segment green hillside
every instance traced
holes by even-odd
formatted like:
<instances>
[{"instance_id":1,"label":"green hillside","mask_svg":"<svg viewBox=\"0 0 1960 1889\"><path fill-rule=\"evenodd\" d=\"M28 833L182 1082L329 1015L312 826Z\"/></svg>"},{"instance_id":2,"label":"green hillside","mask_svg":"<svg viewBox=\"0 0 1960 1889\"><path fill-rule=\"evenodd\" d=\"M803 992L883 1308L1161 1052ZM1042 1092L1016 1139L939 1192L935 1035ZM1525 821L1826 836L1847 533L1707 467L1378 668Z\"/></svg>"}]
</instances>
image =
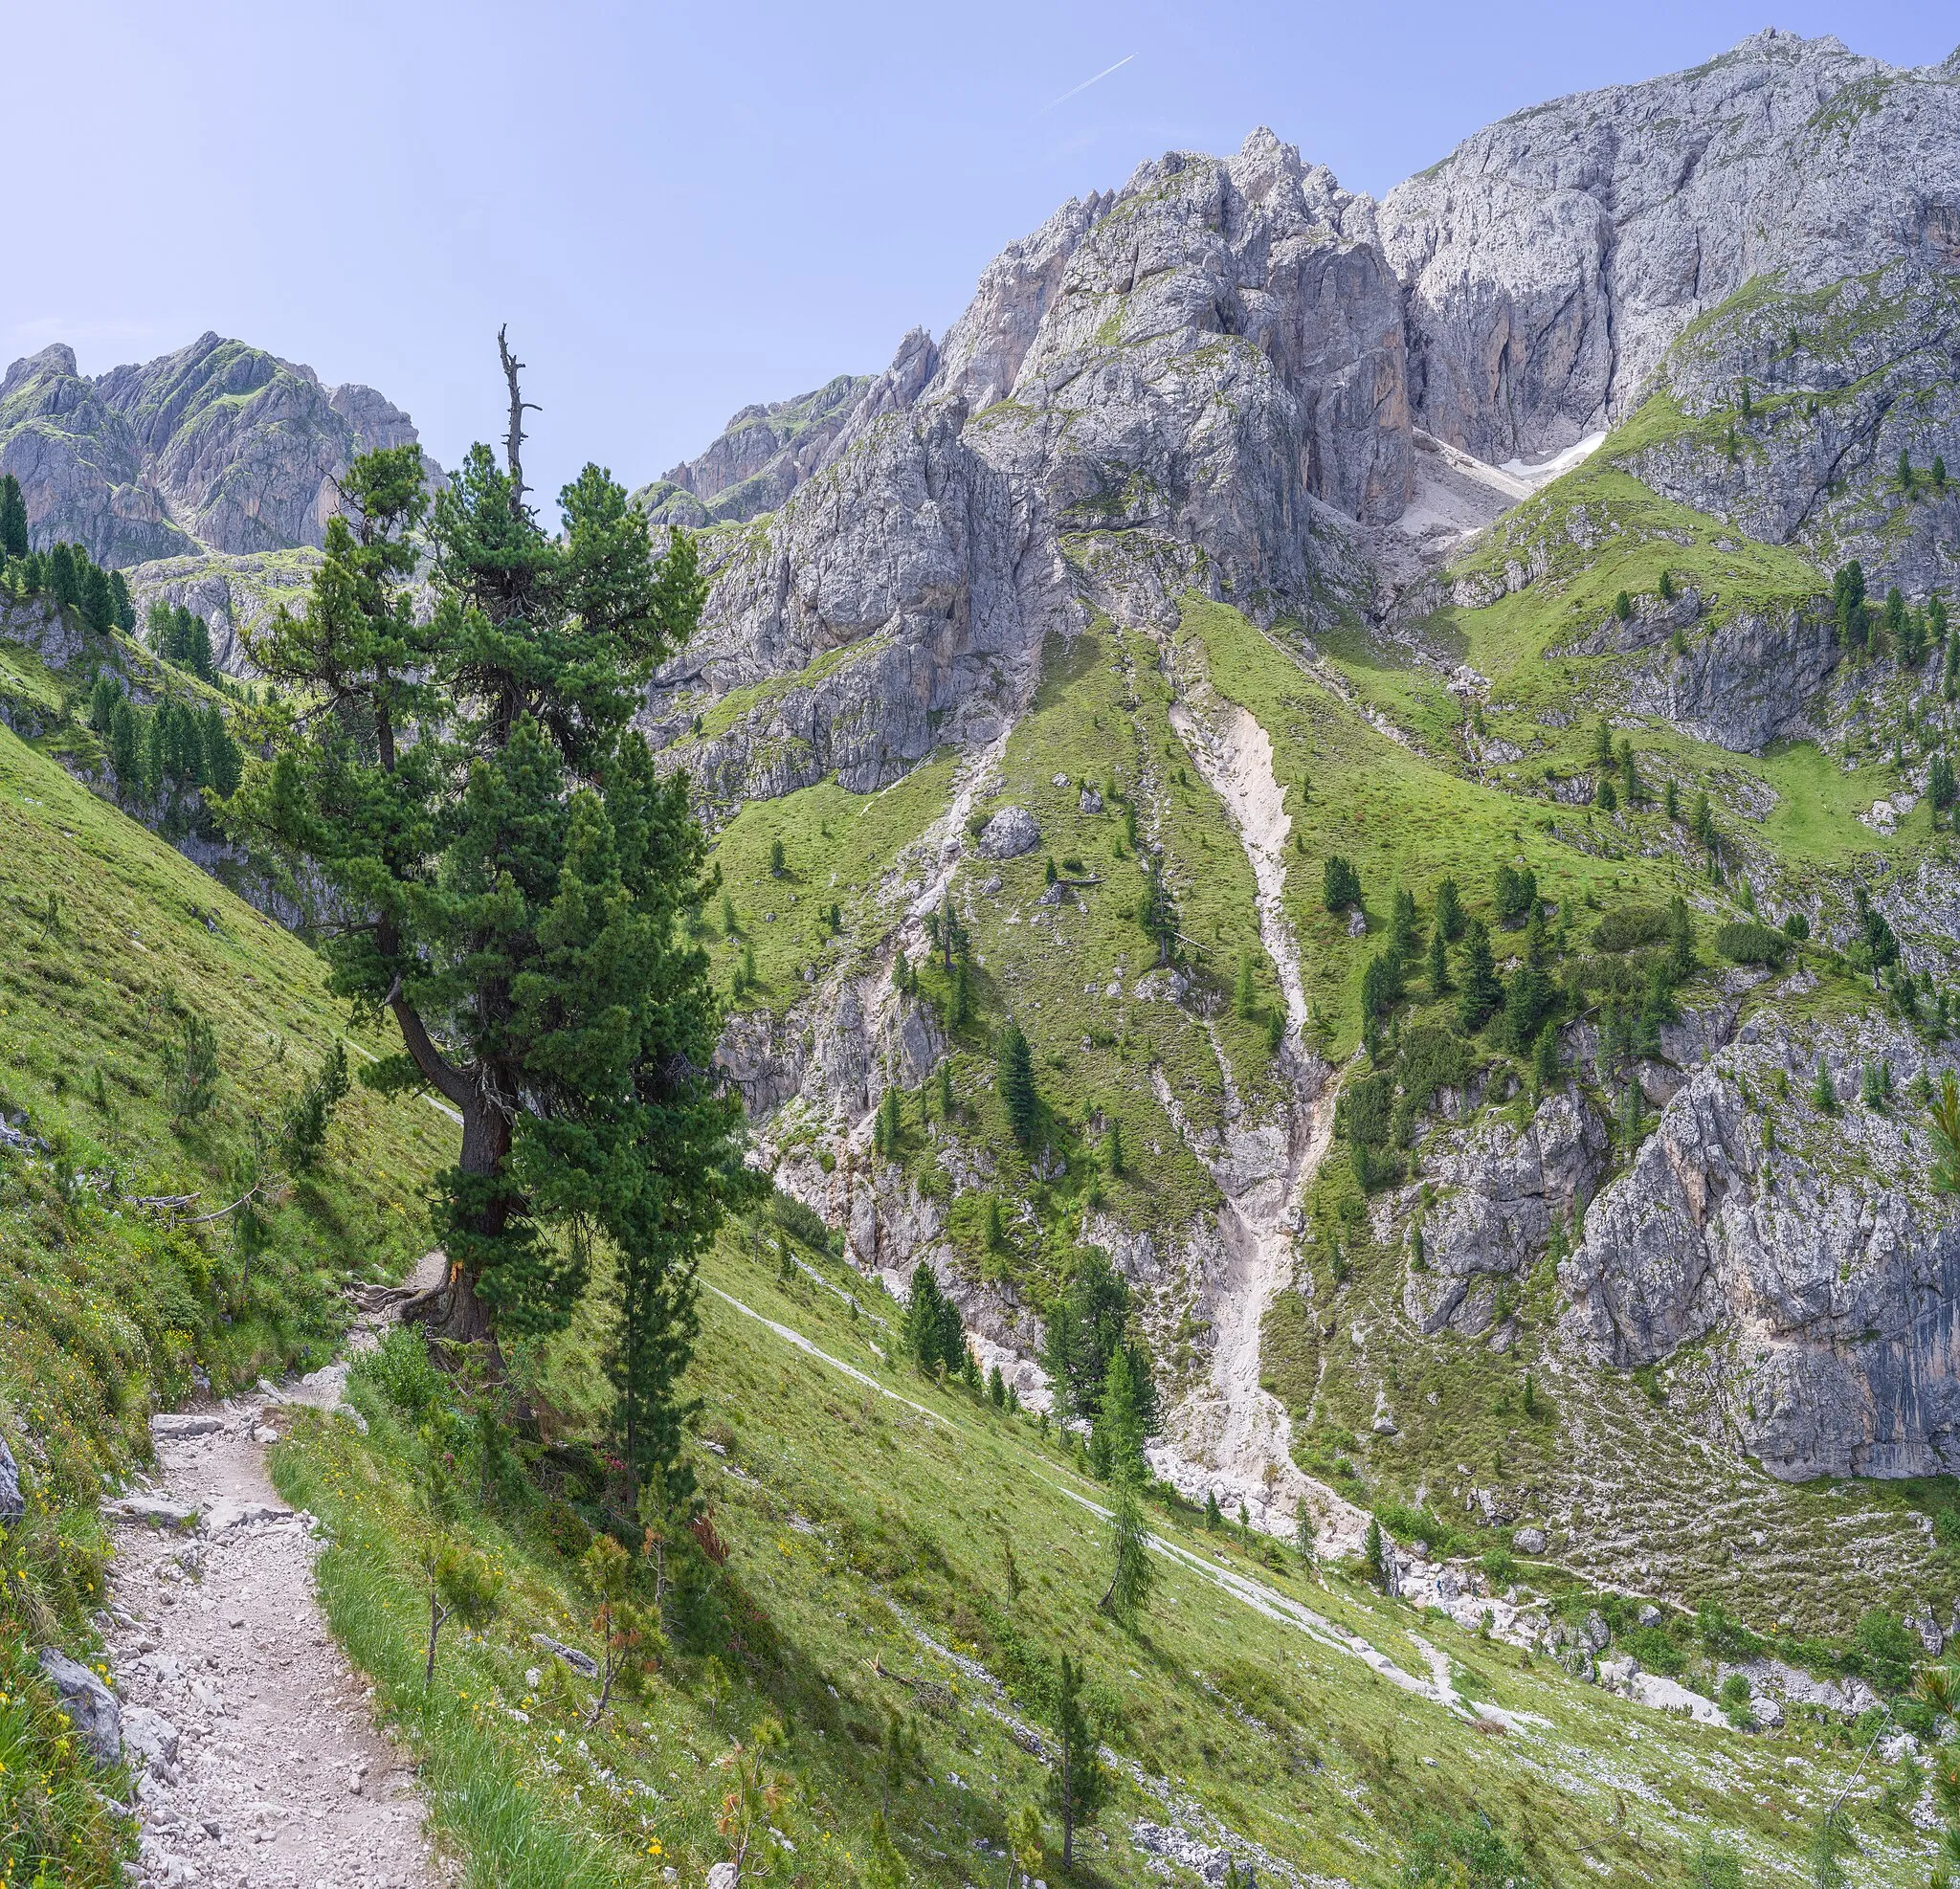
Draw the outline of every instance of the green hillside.
<instances>
[{"instance_id":1,"label":"green hillside","mask_svg":"<svg viewBox=\"0 0 1960 1889\"><path fill-rule=\"evenodd\" d=\"M100 1603L106 1538L96 1510L102 1488L148 1456L147 1412L178 1405L207 1382L218 1392L327 1361L345 1328L342 1279L392 1277L426 1246L425 1184L449 1154L450 1124L419 1100L384 1101L356 1085L339 1109L321 1166L218 1213L278 1169L283 1116L339 1039L361 1049L310 950L3 727L0 731L0 1114L25 1141L0 1150L0 1429L23 1472L29 1516L7 1539L0 1687L0 1879L28 1882L40 1856L58 1857L55 1880L112 1880L129 1833L76 1773L78 1761L31 1673L34 1647L54 1636L74 1650L95 1644L87 1617Z\"/></svg>"}]
</instances>

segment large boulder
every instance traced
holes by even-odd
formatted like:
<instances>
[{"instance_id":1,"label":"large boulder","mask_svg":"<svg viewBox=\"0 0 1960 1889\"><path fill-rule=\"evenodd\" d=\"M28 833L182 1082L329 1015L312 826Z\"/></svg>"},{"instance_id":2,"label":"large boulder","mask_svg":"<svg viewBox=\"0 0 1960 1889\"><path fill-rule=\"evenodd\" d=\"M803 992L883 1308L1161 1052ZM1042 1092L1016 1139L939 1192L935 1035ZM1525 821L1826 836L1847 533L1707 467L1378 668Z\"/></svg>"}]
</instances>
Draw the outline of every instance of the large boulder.
<instances>
[{"instance_id":1,"label":"large boulder","mask_svg":"<svg viewBox=\"0 0 1960 1889\"><path fill-rule=\"evenodd\" d=\"M989 859L1003 860L1018 856L1031 851L1039 843L1040 830L1033 815L1021 806L1009 806L1001 810L989 820L978 837L977 846L981 855Z\"/></svg>"},{"instance_id":2,"label":"large boulder","mask_svg":"<svg viewBox=\"0 0 1960 1889\"><path fill-rule=\"evenodd\" d=\"M54 1647L43 1647L38 1658L42 1671L56 1690L63 1710L100 1763L105 1766L119 1762L122 1754L121 1709L113 1694L92 1671Z\"/></svg>"}]
</instances>

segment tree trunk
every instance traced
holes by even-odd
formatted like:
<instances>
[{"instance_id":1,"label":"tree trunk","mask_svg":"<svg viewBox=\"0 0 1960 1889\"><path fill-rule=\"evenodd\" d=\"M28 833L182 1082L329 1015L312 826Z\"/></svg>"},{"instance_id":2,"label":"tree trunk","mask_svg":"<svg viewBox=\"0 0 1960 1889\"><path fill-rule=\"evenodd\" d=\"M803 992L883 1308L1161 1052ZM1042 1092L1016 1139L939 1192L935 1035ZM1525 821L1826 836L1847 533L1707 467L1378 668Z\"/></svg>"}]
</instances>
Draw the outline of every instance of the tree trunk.
<instances>
[{"instance_id":1,"label":"tree trunk","mask_svg":"<svg viewBox=\"0 0 1960 1889\"><path fill-rule=\"evenodd\" d=\"M502 1367L490 1309L476 1290L477 1278L464 1262L452 1259L446 1280L436 1292L402 1307L402 1318L425 1323L431 1342L484 1345L494 1374L501 1376ZM512 1142L511 1119L480 1089L470 1095L463 1109L464 1122L459 1170L471 1179L491 1180L502 1174ZM463 1223L462 1232L493 1240L503 1229L510 1215L507 1200L494 1195L485 1207Z\"/></svg>"}]
</instances>

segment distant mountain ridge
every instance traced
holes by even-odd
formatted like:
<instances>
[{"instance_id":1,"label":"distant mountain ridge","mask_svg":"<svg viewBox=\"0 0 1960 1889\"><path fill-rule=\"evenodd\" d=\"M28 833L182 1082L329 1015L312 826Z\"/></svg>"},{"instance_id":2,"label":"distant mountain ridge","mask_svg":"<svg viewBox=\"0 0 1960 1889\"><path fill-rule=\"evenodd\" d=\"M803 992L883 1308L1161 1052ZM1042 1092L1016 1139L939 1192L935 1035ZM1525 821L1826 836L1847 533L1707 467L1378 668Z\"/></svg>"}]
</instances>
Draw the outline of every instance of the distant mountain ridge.
<instances>
[{"instance_id":1,"label":"distant mountain ridge","mask_svg":"<svg viewBox=\"0 0 1960 1889\"><path fill-rule=\"evenodd\" d=\"M418 436L408 415L372 389L352 383L327 388L312 369L209 331L186 347L145 364L120 367L94 378L80 376L73 349L59 343L12 364L0 385L0 470L16 474L26 498L32 539L38 548L63 539L83 544L100 563L119 567L203 550L237 555L320 545L333 504L333 479L358 452L413 442Z\"/></svg>"}]
</instances>

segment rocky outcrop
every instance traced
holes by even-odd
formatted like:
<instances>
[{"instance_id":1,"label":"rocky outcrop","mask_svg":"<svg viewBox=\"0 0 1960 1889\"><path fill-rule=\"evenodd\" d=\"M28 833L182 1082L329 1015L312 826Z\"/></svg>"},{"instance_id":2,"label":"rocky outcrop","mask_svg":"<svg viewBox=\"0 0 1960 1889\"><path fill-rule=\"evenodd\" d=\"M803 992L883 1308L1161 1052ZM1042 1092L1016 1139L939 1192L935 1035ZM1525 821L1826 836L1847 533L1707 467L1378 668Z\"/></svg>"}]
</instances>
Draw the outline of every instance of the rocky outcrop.
<instances>
[{"instance_id":1,"label":"rocky outcrop","mask_svg":"<svg viewBox=\"0 0 1960 1889\"><path fill-rule=\"evenodd\" d=\"M834 773L844 787L861 792L889 783L945 741L983 742L1032 688L1043 635L1073 631L1080 619L1037 505L964 442L957 408L887 414L770 519L704 544L711 586L702 632L652 685L647 715L656 737L681 730L698 703L791 676L798 681L766 688L732 728L687 750L686 765L710 795L734 799L786 791Z\"/></svg>"},{"instance_id":2,"label":"rocky outcrop","mask_svg":"<svg viewBox=\"0 0 1960 1889\"><path fill-rule=\"evenodd\" d=\"M247 650L247 638L266 626L279 607L300 610L321 560L318 552L310 548L256 554L193 554L137 564L124 572L140 620L156 601L182 606L207 619L216 666L234 677L253 674Z\"/></svg>"},{"instance_id":3,"label":"rocky outcrop","mask_svg":"<svg viewBox=\"0 0 1960 1889\"><path fill-rule=\"evenodd\" d=\"M1593 1359L1622 1367L1657 1363L1695 1341L1715 1336L1727 1420L1740 1445L1778 1477L1943 1474L1960 1462L1960 1385L1950 1364L1960 1328L1960 1222L1924 1187L1930 1155L1910 1109L1872 1110L1856 1103L1859 1068L1886 1059L1902 1086L1921 1064L1915 1039L1870 1022L1827 1043L1826 1056L1845 1105L1826 1117L1801 1097L1811 1077L1811 1052L1776 1027L1733 1046L1679 1090L1631 1165L1592 1205L1579 1249L1559 1269L1570 1303L1563 1328ZM1764 1105L1778 1071L1792 1083L1792 1099Z\"/></svg>"},{"instance_id":4,"label":"rocky outcrop","mask_svg":"<svg viewBox=\"0 0 1960 1889\"><path fill-rule=\"evenodd\" d=\"M191 550L189 537L170 520L165 499L148 474L126 421L78 371L73 348L57 344L12 364L0 383L0 473L11 473L20 483L27 507L31 541L38 548L62 541L83 543L98 561L114 567Z\"/></svg>"},{"instance_id":5,"label":"rocky outcrop","mask_svg":"<svg viewBox=\"0 0 1960 1889\"><path fill-rule=\"evenodd\" d=\"M0 1529L11 1528L22 1521L26 1512L26 1500L23 1493L18 1467L4 1437L0 1437Z\"/></svg>"},{"instance_id":6,"label":"rocky outcrop","mask_svg":"<svg viewBox=\"0 0 1960 1889\"><path fill-rule=\"evenodd\" d=\"M117 1764L122 1756L122 1713L114 1695L89 1668L53 1647L43 1647L38 1657L41 1670L56 1691L64 1713L99 1763L105 1767Z\"/></svg>"},{"instance_id":7,"label":"rocky outcrop","mask_svg":"<svg viewBox=\"0 0 1960 1889\"><path fill-rule=\"evenodd\" d=\"M335 479L359 452L412 442L417 435L408 417L372 389L351 384L327 389L311 369L209 332L185 348L145 364L121 367L92 380L79 375L73 350L57 344L12 365L0 386L0 471L12 472L21 481L34 546L79 541L99 562L119 567L202 552L240 555L320 544L336 499Z\"/></svg>"},{"instance_id":8,"label":"rocky outcrop","mask_svg":"<svg viewBox=\"0 0 1960 1889\"><path fill-rule=\"evenodd\" d=\"M1960 574L1960 480L1933 480L1936 459L1960 467L1960 391L1951 367L1960 341L1960 302L1948 278L1909 256L1868 275L1851 277L1812 294L1780 282L1752 284L1693 327L1667 354L1659 382L1669 421L1625 461L1654 490L1732 522L1758 541L1799 545L1827 569L1858 558L1877 596L1894 583L1918 599ZM1897 472L1902 454L1912 473L1904 480Z\"/></svg>"},{"instance_id":9,"label":"rocky outcrop","mask_svg":"<svg viewBox=\"0 0 1960 1889\"><path fill-rule=\"evenodd\" d=\"M1499 1282L1524 1273L1548 1249L1554 1218L1563 1221L1606 1167L1607 1130L1594 1112L1569 1090L1548 1095L1522 1133L1498 1119L1483 1121L1465 1133L1446 1133L1423 1162L1437 1198L1426 1215L1414 1222L1421 1227L1420 1265L1407 1272L1403 1302L1406 1315L1427 1335L1448 1327L1475 1335L1494 1323ZM1415 1202L1413 1196L1401 1205L1412 1214Z\"/></svg>"},{"instance_id":10,"label":"rocky outcrop","mask_svg":"<svg viewBox=\"0 0 1960 1889\"><path fill-rule=\"evenodd\" d=\"M1555 450L1611 424L1645 397L1668 347L1689 322L1756 278L1779 275L1790 288L1815 288L1909 257L1941 274L1960 264L1960 63L1905 72L1853 54L1833 37L1809 40L1769 29L1693 71L1535 105L1476 134L1435 168L1392 189L1379 209L1381 243L1408 290L1412 408L1418 425L1491 462Z\"/></svg>"},{"instance_id":11,"label":"rocky outcrop","mask_svg":"<svg viewBox=\"0 0 1960 1889\"><path fill-rule=\"evenodd\" d=\"M1631 675L1626 703L1633 713L1658 716L1696 737L1737 752L1758 752L1771 742L1807 729L1817 694L1831 677L1840 655L1827 611L1816 606L1797 606L1775 611L1740 611L1685 641L1679 654L1666 642L1652 646Z\"/></svg>"}]
</instances>

